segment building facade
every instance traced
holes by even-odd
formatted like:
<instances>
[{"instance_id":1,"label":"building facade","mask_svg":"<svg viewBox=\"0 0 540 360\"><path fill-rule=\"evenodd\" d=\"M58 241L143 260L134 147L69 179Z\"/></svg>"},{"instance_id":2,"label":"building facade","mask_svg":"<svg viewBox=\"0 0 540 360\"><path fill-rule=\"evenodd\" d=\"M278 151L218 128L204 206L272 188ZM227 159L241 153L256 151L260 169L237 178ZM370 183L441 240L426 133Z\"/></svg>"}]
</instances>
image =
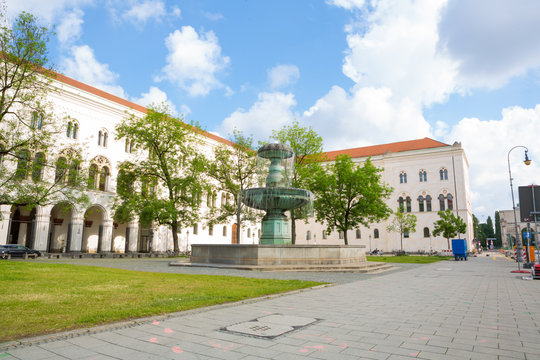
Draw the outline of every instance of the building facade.
<instances>
[{"instance_id":1,"label":"building facade","mask_svg":"<svg viewBox=\"0 0 540 360\"><path fill-rule=\"evenodd\" d=\"M126 224L114 223L112 206L116 191L116 182L119 164L137 157L137 151L129 141L116 140L115 126L131 115L144 117L146 108L58 74L48 95L55 118L63 119L63 132L58 136L56 154L34 154L29 151L29 161L44 161L49 165L44 176L55 177L55 169L68 151L77 151L89 165L94 181L92 189L87 190L91 205L83 208L75 206L67 211L64 203L41 206L29 211L22 207L0 205L0 244L20 244L46 252L85 252L92 253L163 252L172 248L172 234L166 226L143 227L135 220ZM405 251L439 251L447 248L446 238L432 236L433 224L438 218L437 211L447 209L455 211L468 225L466 234L460 235L472 242L472 217L469 188L468 165L464 150L459 143L449 145L427 138L416 140L337 151L327 153L330 161L340 154L348 154L359 164L370 157L374 165L384 169L381 179L395 189L387 204L395 211L401 203L405 211L418 217L416 232L408 234L402 241ZM188 250L193 243L220 244L235 243L235 231L240 231L240 244L258 244L261 224L246 223L241 229L232 221L209 227L203 221L180 232L179 239L181 250ZM370 250L377 248L388 252L400 248L400 235L386 231L388 220L353 230L348 235L351 244L363 244ZM307 224L297 221L297 244L343 244L342 233L326 234L323 225L312 221ZM204 133L200 150L210 157L216 146L222 144L233 145L229 141L209 133ZM202 213L227 201L227 195L213 193L202 199Z\"/></svg>"},{"instance_id":2,"label":"building facade","mask_svg":"<svg viewBox=\"0 0 540 360\"><path fill-rule=\"evenodd\" d=\"M395 212L401 206L405 212L417 216L416 231L403 236L403 249L408 252L427 252L448 249L448 241L441 236L433 237L434 222L439 219L438 211L448 209L452 210L464 220L467 225L467 233L458 235L467 240L471 249L473 236L472 215L469 185L468 162L464 151L460 143L449 145L427 138L330 152L326 153L330 161L338 155L345 154L351 156L357 164L361 164L369 157L375 166L383 169L381 180L395 189L386 204ZM350 245L363 244L370 251L377 249L387 252L401 250L401 238L399 233L388 232L387 229L392 217L384 221L367 227L363 226L349 231L347 237ZM338 232L327 234L324 225L311 221L307 225L299 221L297 225L297 243L343 244L343 235Z\"/></svg>"}]
</instances>

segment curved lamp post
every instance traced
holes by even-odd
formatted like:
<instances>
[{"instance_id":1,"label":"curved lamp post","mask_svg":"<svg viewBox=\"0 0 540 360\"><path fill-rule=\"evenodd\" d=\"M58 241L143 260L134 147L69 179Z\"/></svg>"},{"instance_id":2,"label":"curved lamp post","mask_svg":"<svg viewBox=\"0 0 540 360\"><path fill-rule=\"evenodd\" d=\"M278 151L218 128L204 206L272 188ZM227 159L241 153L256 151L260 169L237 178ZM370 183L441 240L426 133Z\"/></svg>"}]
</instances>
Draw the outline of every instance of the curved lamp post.
<instances>
[{"instance_id":1,"label":"curved lamp post","mask_svg":"<svg viewBox=\"0 0 540 360\"><path fill-rule=\"evenodd\" d=\"M516 254L518 266L518 271L520 271L520 259L522 259L522 245L517 222L516 210L514 197L511 171L509 158L511 151L517 148L525 148L525 154L524 152L525 157L524 162L525 165L530 165L531 161L528 157L528 148L524 146L519 145L515 146L509 150L507 155L508 167L510 183L512 199L513 210L514 220L516 239Z\"/></svg>"}]
</instances>

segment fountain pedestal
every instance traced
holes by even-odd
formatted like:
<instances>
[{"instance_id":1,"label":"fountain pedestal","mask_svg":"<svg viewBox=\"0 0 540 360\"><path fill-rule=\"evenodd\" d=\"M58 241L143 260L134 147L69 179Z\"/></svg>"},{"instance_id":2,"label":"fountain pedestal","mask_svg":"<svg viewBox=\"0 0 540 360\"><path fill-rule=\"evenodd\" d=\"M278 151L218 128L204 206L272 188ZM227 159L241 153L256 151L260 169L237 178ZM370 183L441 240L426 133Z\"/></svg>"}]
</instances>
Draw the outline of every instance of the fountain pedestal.
<instances>
[{"instance_id":1,"label":"fountain pedestal","mask_svg":"<svg viewBox=\"0 0 540 360\"><path fill-rule=\"evenodd\" d=\"M278 209L271 210L263 217L261 226L262 230L260 241L261 244L290 245L291 241L290 226L289 221L286 215L284 215L282 211Z\"/></svg>"}]
</instances>

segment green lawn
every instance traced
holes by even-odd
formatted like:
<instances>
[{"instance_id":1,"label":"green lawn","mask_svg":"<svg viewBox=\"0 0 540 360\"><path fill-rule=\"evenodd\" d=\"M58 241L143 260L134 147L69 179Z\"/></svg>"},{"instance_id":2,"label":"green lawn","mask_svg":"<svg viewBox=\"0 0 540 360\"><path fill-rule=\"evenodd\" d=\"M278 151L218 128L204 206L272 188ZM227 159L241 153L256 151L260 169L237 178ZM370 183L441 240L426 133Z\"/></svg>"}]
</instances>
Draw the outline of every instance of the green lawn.
<instances>
[{"instance_id":1,"label":"green lawn","mask_svg":"<svg viewBox=\"0 0 540 360\"><path fill-rule=\"evenodd\" d=\"M442 256L366 256L368 261L380 262L399 263L411 263L424 264L436 262L451 259L454 257Z\"/></svg>"},{"instance_id":2,"label":"green lawn","mask_svg":"<svg viewBox=\"0 0 540 360\"><path fill-rule=\"evenodd\" d=\"M219 304L276 293L315 286L322 283L293 280L288 281L234 277L141 272L108 268L60 264L45 264L26 262L0 261L0 342L64 330L90 326L122 320L161 314Z\"/></svg>"}]
</instances>

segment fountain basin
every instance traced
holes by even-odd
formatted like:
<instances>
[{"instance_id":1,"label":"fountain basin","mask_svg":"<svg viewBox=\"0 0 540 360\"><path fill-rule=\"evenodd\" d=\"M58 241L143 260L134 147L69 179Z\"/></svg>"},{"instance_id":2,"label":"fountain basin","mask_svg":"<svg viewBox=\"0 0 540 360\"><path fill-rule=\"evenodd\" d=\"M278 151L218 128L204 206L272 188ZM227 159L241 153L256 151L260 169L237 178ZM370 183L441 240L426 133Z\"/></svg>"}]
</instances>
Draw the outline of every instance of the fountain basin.
<instances>
[{"instance_id":1,"label":"fountain basin","mask_svg":"<svg viewBox=\"0 0 540 360\"><path fill-rule=\"evenodd\" d=\"M252 188L244 190L242 194L242 202L246 205L253 208L266 211L276 209L283 211L299 208L305 205L313 198L313 194L307 190L295 188L281 188Z\"/></svg>"}]
</instances>

